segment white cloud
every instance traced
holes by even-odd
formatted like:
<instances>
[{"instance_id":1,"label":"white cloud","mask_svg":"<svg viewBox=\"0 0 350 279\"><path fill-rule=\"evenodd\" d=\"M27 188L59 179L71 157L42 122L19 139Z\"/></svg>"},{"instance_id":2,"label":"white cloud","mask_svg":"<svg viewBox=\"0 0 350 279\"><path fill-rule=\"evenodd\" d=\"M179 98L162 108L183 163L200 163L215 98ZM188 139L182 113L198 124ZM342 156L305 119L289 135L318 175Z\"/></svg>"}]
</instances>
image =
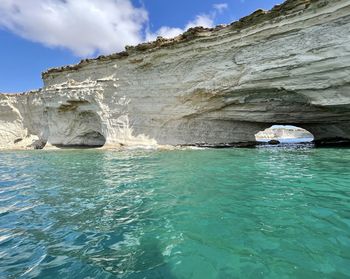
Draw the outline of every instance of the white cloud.
<instances>
[{"instance_id":1,"label":"white cloud","mask_svg":"<svg viewBox=\"0 0 350 279\"><path fill-rule=\"evenodd\" d=\"M215 9L220 13L221 13L228 9L228 4L226 3L217 3L219 4L215 4L213 5L214 9Z\"/></svg>"},{"instance_id":2,"label":"white cloud","mask_svg":"<svg viewBox=\"0 0 350 279\"><path fill-rule=\"evenodd\" d=\"M209 13L205 14L197 15L194 20L188 22L184 28L172 27L164 26L159 29L155 32L154 33L147 31L146 34L146 41L150 41L154 40L159 36L166 38L172 38L184 32L188 29L193 27L200 26L208 28L210 28L214 26L214 22L216 17L220 14L224 12L229 7L227 3L218 3L213 5L213 10Z\"/></svg>"},{"instance_id":3,"label":"white cloud","mask_svg":"<svg viewBox=\"0 0 350 279\"><path fill-rule=\"evenodd\" d=\"M214 23L214 17L213 15L203 14L204 15L200 15L196 16L195 20L191 21L186 25L185 29L186 29L198 26L207 27L213 27Z\"/></svg>"},{"instance_id":4,"label":"white cloud","mask_svg":"<svg viewBox=\"0 0 350 279\"><path fill-rule=\"evenodd\" d=\"M197 17L192 21L188 22L184 28L176 28L172 27L164 26L159 29L154 33L150 32L146 32L146 41L150 41L154 40L159 36L166 38L172 38L184 32L190 28L198 26L209 28L214 26L214 20L215 14L202 14L202 15L195 16Z\"/></svg>"},{"instance_id":5,"label":"white cloud","mask_svg":"<svg viewBox=\"0 0 350 279\"><path fill-rule=\"evenodd\" d=\"M175 37L180 34L184 32L184 30L180 28L169 27L167 26L163 26L154 33L153 33L148 30L146 33L146 41L151 41L155 40L158 36L160 36L164 38L171 38Z\"/></svg>"},{"instance_id":6,"label":"white cloud","mask_svg":"<svg viewBox=\"0 0 350 279\"><path fill-rule=\"evenodd\" d=\"M26 39L51 47L61 47L71 50L76 56L85 57L100 54L107 54L122 50L127 45L135 45L141 42L155 40L158 35L167 38L175 37L194 26L213 27L216 16L228 7L226 3L213 4L213 10L208 13L197 15L193 20L188 22L183 28L163 26L155 32L151 32L145 28L149 23L147 9L134 7L131 0L0 0L0 28L4 28Z\"/></svg>"},{"instance_id":7,"label":"white cloud","mask_svg":"<svg viewBox=\"0 0 350 279\"><path fill-rule=\"evenodd\" d=\"M123 49L125 45L133 45L143 41L142 31L148 19L147 11L142 8L137 8L133 6L130 0L56 0L0 0L0 27L3 27L22 37L32 41L41 43L48 46L62 47L67 48L77 55L82 56L87 56L92 55L96 52L101 53L110 53Z\"/></svg>"}]
</instances>

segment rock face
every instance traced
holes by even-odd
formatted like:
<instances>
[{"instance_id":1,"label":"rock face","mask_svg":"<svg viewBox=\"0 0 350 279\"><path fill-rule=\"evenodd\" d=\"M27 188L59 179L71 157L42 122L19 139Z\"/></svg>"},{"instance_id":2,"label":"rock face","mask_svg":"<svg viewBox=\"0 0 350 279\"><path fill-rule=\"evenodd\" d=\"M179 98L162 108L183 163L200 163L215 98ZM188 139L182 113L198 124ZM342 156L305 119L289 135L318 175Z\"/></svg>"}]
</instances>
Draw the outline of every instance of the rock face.
<instances>
[{"instance_id":1,"label":"rock face","mask_svg":"<svg viewBox=\"0 0 350 279\"><path fill-rule=\"evenodd\" d=\"M83 61L77 65L49 70L43 74L44 88L38 91L17 95L0 95L0 147L7 148L29 146L38 148L44 145L67 146L81 145L90 146L147 145L165 144L172 145L247 143L255 141L255 134L275 124L286 125L295 125L311 132L317 141L324 142L336 140L350 141L350 0L289 0L267 12L259 11L230 25L217 27L212 29L194 28L171 40L160 38L154 42L126 48L125 52Z\"/></svg>"}]
</instances>

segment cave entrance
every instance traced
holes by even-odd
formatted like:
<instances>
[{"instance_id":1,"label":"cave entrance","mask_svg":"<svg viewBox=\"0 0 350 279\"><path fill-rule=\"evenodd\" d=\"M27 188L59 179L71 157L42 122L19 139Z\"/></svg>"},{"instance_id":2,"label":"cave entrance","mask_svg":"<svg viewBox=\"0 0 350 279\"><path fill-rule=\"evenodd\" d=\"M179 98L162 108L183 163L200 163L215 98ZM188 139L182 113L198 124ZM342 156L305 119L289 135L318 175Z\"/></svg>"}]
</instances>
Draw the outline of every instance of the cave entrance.
<instances>
[{"instance_id":1,"label":"cave entrance","mask_svg":"<svg viewBox=\"0 0 350 279\"><path fill-rule=\"evenodd\" d=\"M65 144L55 144L56 147L63 148L99 148L104 146L106 142L106 138L100 133L95 131L88 131L86 132L78 135Z\"/></svg>"},{"instance_id":2,"label":"cave entrance","mask_svg":"<svg viewBox=\"0 0 350 279\"><path fill-rule=\"evenodd\" d=\"M260 143L281 144L309 143L314 140L314 136L308 131L300 127L295 126L291 125L273 125L273 126L257 133L255 136L256 141Z\"/></svg>"},{"instance_id":3,"label":"cave entrance","mask_svg":"<svg viewBox=\"0 0 350 279\"><path fill-rule=\"evenodd\" d=\"M78 143L76 144L78 147L93 148L97 148L102 147L104 146L106 142L106 138L100 133L95 131L90 131L76 137L75 140Z\"/></svg>"}]
</instances>

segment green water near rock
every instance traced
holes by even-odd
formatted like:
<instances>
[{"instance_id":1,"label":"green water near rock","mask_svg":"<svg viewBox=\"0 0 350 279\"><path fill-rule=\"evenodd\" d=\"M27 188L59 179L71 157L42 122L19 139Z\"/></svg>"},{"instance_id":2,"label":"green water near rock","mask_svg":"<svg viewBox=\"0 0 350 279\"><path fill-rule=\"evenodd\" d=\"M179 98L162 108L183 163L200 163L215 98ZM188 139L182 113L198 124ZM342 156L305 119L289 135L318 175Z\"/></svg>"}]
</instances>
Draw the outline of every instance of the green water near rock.
<instances>
[{"instance_id":1,"label":"green water near rock","mask_svg":"<svg viewBox=\"0 0 350 279\"><path fill-rule=\"evenodd\" d=\"M223 278L350 278L350 149L316 149L305 146L286 146L272 148L170 151L129 151L117 152L93 150L62 151L0 152L0 278L126 278L130 279Z\"/></svg>"}]
</instances>

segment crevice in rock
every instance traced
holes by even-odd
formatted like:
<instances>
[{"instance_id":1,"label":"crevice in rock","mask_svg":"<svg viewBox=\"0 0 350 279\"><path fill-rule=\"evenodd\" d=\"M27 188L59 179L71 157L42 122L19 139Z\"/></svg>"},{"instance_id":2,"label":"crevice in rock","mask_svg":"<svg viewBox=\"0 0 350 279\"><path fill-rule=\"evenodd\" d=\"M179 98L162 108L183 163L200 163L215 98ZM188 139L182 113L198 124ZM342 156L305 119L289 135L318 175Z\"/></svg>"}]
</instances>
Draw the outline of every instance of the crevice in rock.
<instances>
[{"instance_id":1,"label":"crevice in rock","mask_svg":"<svg viewBox=\"0 0 350 279\"><path fill-rule=\"evenodd\" d=\"M314 140L314 143L316 147L350 147L350 140L345 138L339 137L335 137L331 138L326 138L319 140Z\"/></svg>"},{"instance_id":2,"label":"crevice in rock","mask_svg":"<svg viewBox=\"0 0 350 279\"><path fill-rule=\"evenodd\" d=\"M39 150L44 148L46 146L47 142L46 140L40 139L38 140L37 140L30 145L29 147L31 147L31 148Z\"/></svg>"},{"instance_id":3,"label":"crevice in rock","mask_svg":"<svg viewBox=\"0 0 350 279\"><path fill-rule=\"evenodd\" d=\"M14 140L14 144L16 144L22 141L24 139L22 138L18 138Z\"/></svg>"},{"instance_id":4,"label":"crevice in rock","mask_svg":"<svg viewBox=\"0 0 350 279\"><path fill-rule=\"evenodd\" d=\"M84 105L88 105L89 103L88 101L84 100L69 100L68 99L67 104L62 104L58 109L59 112L64 113L62 112L74 111L80 106Z\"/></svg>"}]
</instances>

